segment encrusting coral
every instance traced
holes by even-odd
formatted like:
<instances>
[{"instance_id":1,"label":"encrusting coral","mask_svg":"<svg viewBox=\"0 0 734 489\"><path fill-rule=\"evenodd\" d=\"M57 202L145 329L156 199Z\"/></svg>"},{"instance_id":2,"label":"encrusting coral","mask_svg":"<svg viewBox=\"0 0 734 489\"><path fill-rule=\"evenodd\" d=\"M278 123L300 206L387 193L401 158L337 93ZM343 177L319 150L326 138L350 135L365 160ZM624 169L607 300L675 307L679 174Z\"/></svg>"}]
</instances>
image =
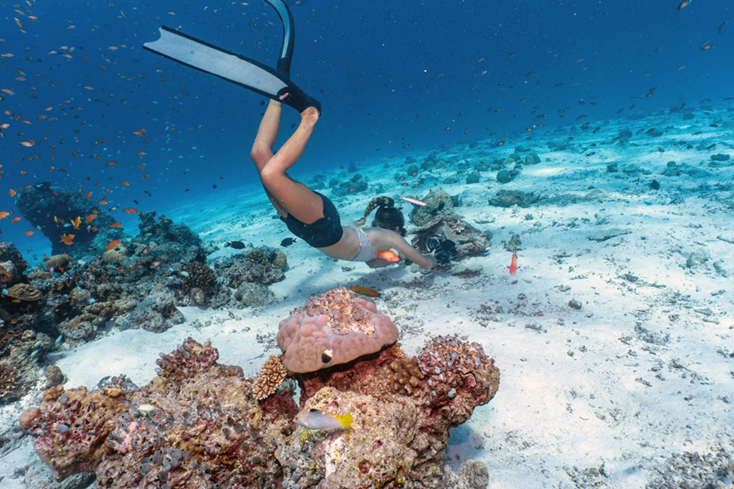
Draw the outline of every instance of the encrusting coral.
<instances>
[{"instance_id":1,"label":"encrusting coral","mask_svg":"<svg viewBox=\"0 0 734 489\"><path fill-rule=\"evenodd\" d=\"M384 347L395 343L399 333L396 327L388 317L378 312L374 304L364 299L356 297L345 288L340 287L309 299L304 307L294 310L289 317L280 322L277 339L279 347L285 352L283 363L288 370L297 373L310 372L349 362L362 356L377 352Z\"/></svg>"},{"instance_id":2,"label":"encrusting coral","mask_svg":"<svg viewBox=\"0 0 734 489\"><path fill-rule=\"evenodd\" d=\"M27 284L17 284L7 289L6 295L12 298L28 302L40 300L42 297L42 293L38 290L31 286Z\"/></svg>"}]
</instances>

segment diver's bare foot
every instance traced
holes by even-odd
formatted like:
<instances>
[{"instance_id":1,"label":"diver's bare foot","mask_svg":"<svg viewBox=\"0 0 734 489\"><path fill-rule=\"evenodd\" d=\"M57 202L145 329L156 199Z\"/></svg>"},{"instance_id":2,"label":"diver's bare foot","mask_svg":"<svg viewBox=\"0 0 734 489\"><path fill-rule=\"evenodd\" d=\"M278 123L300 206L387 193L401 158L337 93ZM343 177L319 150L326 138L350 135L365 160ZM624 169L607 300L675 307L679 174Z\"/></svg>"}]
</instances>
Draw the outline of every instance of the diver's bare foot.
<instances>
[{"instance_id":1,"label":"diver's bare foot","mask_svg":"<svg viewBox=\"0 0 734 489\"><path fill-rule=\"evenodd\" d=\"M301 125L307 127L314 127L319 118L320 114L316 108L312 106L313 107L309 107L302 112L301 113L301 119L302 117Z\"/></svg>"}]
</instances>

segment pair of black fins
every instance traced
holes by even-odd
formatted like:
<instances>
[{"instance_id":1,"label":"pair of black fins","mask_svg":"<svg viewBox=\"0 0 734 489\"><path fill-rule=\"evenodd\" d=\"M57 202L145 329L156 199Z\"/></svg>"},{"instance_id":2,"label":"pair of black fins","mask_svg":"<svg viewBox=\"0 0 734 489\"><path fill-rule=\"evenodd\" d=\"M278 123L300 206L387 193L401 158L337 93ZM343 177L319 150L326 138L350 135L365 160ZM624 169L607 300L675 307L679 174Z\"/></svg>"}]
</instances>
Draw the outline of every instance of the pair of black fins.
<instances>
[{"instance_id":1,"label":"pair of black fins","mask_svg":"<svg viewBox=\"0 0 734 489\"><path fill-rule=\"evenodd\" d=\"M290 68L294 45L294 23L289 9L283 0L264 0L276 10L283 24L283 41L276 69L254 60L225 50L165 26L160 27L160 39L143 44L145 49L195 69L215 75L227 81L249 89L255 92L288 105L300 112L313 105L321 113L321 104L297 87L290 78Z\"/></svg>"}]
</instances>

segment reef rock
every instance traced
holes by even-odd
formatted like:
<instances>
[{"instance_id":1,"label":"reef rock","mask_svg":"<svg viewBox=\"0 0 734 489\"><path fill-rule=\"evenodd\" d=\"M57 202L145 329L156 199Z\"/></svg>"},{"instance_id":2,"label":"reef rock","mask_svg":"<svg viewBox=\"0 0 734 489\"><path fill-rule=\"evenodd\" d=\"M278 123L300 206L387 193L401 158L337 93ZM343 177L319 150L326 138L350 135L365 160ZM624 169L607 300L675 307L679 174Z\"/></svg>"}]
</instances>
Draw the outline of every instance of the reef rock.
<instances>
[{"instance_id":1,"label":"reef rock","mask_svg":"<svg viewBox=\"0 0 734 489\"><path fill-rule=\"evenodd\" d=\"M16 202L19 212L35 227L40 228L41 232L50 240L53 254L60 254L68 253L72 258L78 258L89 254L88 248L103 249L112 239L120 239L125 236L121 230L109 228L116 220L91 200L87 200L75 190L52 186L50 181L39 181L29 189L19 193ZM59 220L69 223L78 218L82 219L79 229L63 227L57 224ZM74 234L73 244L67 245L60 241L63 234ZM98 231L92 229L84 219L88 216L94 216L93 225Z\"/></svg>"},{"instance_id":2,"label":"reef rock","mask_svg":"<svg viewBox=\"0 0 734 489\"><path fill-rule=\"evenodd\" d=\"M454 207L452 199L450 195L444 191L439 189L432 189L427 196L420 199L427 205L424 206L414 207L410 214L410 219L412 223L421 228L427 228L435 225L447 216L454 215Z\"/></svg>"}]
</instances>

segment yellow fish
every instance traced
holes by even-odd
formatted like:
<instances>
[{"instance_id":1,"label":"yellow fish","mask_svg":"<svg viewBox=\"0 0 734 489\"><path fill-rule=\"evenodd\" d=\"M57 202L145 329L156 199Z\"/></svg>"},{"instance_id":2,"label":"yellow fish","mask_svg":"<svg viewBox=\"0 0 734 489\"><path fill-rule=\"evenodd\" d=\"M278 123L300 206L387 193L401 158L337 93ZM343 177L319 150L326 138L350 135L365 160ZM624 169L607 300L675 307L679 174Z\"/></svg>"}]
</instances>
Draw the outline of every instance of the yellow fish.
<instances>
[{"instance_id":1,"label":"yellow fish","mask_svg":"<svg viewBox=\"0 0 734 489\"><path fill-rule=\"evenodd\" d=\"M341 428L349 428L352 422L352 418L351 414L341 415L335 415L319 409L311 408L300 412L293 421L303 427L312 430L329 430Z\"/></svg>"},{"instance_id":2,"label":"yellow fish","mask_svg":"<svg viewBox=\"0 0 734 489\"><path fill-rule=\"evenodd\" d=\"M79 216L75 219L73 219L70 221L73 226L75 230L79 230L79 227L81 223L81 219Z\"/></svg>"}]
</instances>

